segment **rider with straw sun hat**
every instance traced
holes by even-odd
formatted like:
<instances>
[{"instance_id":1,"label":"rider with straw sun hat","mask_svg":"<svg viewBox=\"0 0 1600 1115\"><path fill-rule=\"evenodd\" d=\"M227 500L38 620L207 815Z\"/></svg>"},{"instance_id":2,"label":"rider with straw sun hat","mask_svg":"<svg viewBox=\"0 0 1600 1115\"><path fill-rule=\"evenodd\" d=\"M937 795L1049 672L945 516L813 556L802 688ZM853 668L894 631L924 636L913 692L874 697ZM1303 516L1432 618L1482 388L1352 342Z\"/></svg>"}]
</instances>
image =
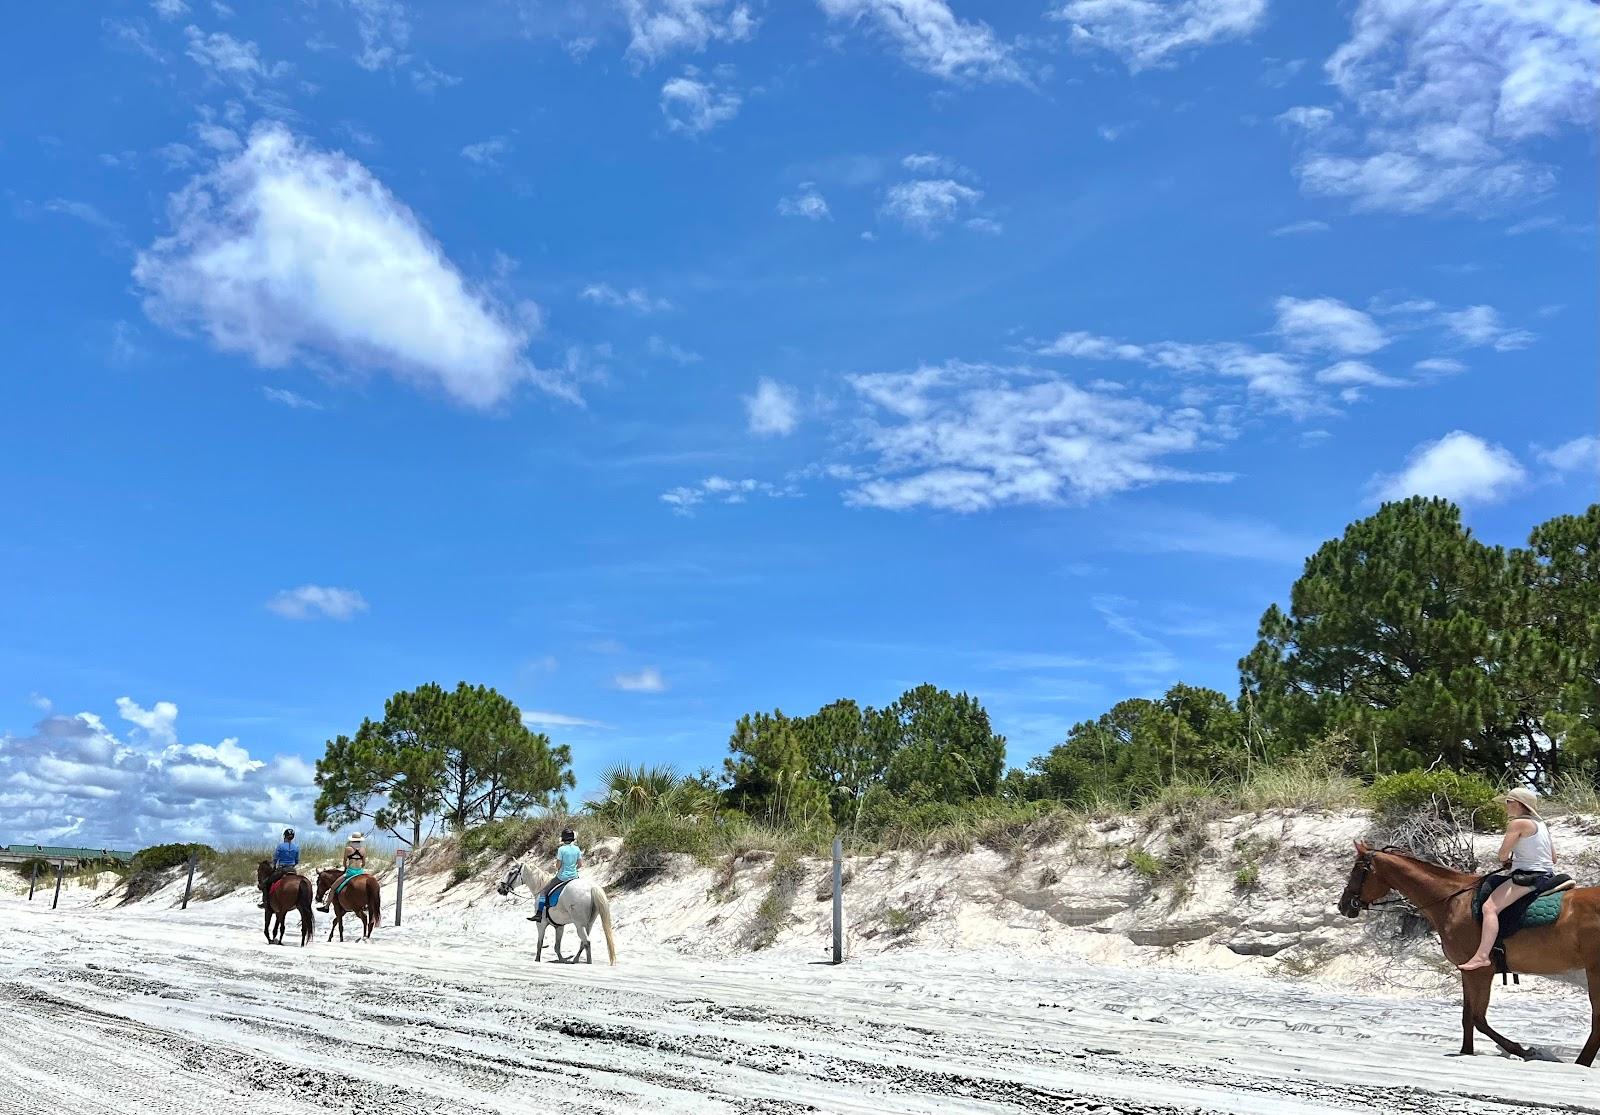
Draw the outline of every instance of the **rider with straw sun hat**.
<instances>
[{"instance_id":1,"label":"rider with straw sun hat","mask_svg":"<svg viewBox=\"0 0 1600 1115\"><path fill-rule=\"evenodd\" d=\"M1464 972L1479 969L1491 965L1490 953L1498 936L1500 912L1534 890L1555 870L1555 854L1547 825L1538 812L1536 794L1530 789L1519 787L1508 792L1504 798L1509 817L1505 835L1497 858L1504 873L1495 877L1504 879L1482 905L1482 936L1477 950L1471 958L1457 967Z\"/></svg>"},{"instance_id":2,"label":"rider with straw sun hat","mask_svg":"<svg viewBox=\"0 0 1600 1115\"><path fill-rule=\"evenodd\" d=\"M366 860L363 848L365 835L360 832L354 832L350 836L343 855L343 863L344 875L339 884L329 890L327 897L319 908L322 912L329 912L333 896L348 880L364 872Z\"/></svg>"}]
</instances>

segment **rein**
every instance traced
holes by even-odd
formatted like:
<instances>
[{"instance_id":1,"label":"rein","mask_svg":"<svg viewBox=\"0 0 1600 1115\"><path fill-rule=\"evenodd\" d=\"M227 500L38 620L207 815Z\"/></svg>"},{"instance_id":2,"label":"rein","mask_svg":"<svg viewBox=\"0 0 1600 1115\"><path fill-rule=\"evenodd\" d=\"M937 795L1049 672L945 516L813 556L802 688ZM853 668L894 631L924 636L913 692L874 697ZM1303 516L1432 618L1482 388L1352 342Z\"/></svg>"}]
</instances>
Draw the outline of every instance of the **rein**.
<instances>
[{"instance_id":1,"label":"rein","mask_svg":"<svg viewBox=\"0 0 1600 1115\"><path fill-rule=\"evenodd\" d=\"M1475 891L1481 883L1481 879L1475 879L1472 883L1453 891L1441 898L1425 904L1418 904L1400 894L1394 898L1371 903L1361 901L1360 893L1373 869L1375 856L1379 851L1394 854L1404 854L1400 848L1390 846L1382 849L1376 849L1368 852L1359 863L1361 874L1354 887L1354 896L1351 901L1352 908L1359 911L1382 908L1398 904L1411 904L1419 913L1450 901L1466 893Z\"/></svg>"}]
</instances>

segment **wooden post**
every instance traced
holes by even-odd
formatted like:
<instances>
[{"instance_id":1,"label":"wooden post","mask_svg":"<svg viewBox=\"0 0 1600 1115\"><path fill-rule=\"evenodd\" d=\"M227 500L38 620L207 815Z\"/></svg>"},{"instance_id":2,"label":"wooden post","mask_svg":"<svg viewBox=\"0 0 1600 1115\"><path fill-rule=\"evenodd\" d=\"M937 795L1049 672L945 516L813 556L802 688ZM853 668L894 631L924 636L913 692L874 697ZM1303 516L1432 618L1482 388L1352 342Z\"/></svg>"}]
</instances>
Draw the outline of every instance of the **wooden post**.
<instances>
[{"instance_id":1,"label":"wooden post","mask_svg":"<svg viewBox=\"0 0 1600 1115\"><path fill-rule=\"evenodd\" d=\"M39 866L39 862L36 858L32 865L32 870L28 899L31 903L35 891Z\"/></svg>"},{"instance_id":2,"label":"wooden post","mask_svg":"<svg viewBox=\"0 0 1600 1115\"><path fill-rule=\"evenodd\" d=\"M842 874L842 837L836 837L833 846L833 964L841 964L843 960Z\"/></svg>"},{"instance_id":3,"label":"wooden post","mask_svg":"<svg viewBox=\"0 0 1600 1115\"><path fill-rule=\"evenodd\" d=\"M397 927L401 925L406 852L403 848L395 852L396 863L397 867L396 894L394 917L394 925Z\"/></svg>"},{"instance_id":4,"label":"wooden post","mask_svg":"<svg viewBox=\"0 0 1600 1115\"><path fill-rule=\"evenodd\" d=\"M192 893L193 879L199 854L195 852L189 857L185 892L180 909L186 910Z\"/></svg>"},{"instance_id":5,"label":"wooden post","mask_svg":"<svg viewBox=\"0 0 1600 1115\"><path fill-rule=\"evenodd\" d=\"M58 861L57 870L57 874L54 897L52 903L52 910L56 909L59 899L64 871L64 859Z\"/></svg>"}]
</instances>

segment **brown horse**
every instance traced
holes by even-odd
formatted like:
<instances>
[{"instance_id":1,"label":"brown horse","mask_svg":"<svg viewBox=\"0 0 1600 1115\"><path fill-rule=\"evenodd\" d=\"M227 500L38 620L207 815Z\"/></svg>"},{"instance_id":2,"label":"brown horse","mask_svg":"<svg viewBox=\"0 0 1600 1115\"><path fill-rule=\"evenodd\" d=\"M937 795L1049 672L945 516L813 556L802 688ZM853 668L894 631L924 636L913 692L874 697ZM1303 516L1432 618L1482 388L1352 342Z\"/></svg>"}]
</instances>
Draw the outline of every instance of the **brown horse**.
<instances>
[{"instance_id":1,"label":"brown horse","mask_svg":"<svg viewBox=\"0 0 1600 1115\"><path fill-rule=\"evenodd\" d=\"M1341 913L1352 918L1394 891L1409 899L1437 930L1445 956L1455 965L1473 957L1480 939L1480 927L1472 913L1473 893L1483 878L1421 860L1396 849L1375 849L1357 840L1357 858L1338 906ZM1576 1063L1589 1067L1600 1049L1600 886L1567 891L1557 921L1545 927L1525 928L1504 942L1506 962L1512 972L1550 976L1584 971L1591 1005L1591 1030ZM1535 1054L1493 1030L1485 1021L1495 972L1488 967L1463 972L1462 1055L1472 1054L1475 1027L1508 1053L1528 1059Z\"/></svg>"},{"instance_id":2,"label":"brown horse","mask_svg":"<svg viewBox=\"0 0 1600 1115\"><path fill-rule=\"evenodd\" d=\"M282 945L286 927L286 913L292 909L299 909L302 948L307 944L313 932L314 920L310 880L292 872L277 881L265 896L264 931L269 943ZM258 889L262 888L273 869L272 864L262 860L258 865Z\"/></svg>"},{"instance_id":3,"label":"brown horse","mask_svg":"<svg viewBox=\"0 0 1600 1115\"><path fill-rule=\"evenodd\" d=\"M378 878L368 872L357 876L331 896L330 902L335 916L329 935L330 942L336 928L341 942L344 938L342 924L344 913L354 911L363 925L363 939L369 938L380 922L381 892ZM336 867L319 871L317 875L316 898L319 904L323 903L326 895L339 881L344 872Z\"/></svg>"}]
</instances>

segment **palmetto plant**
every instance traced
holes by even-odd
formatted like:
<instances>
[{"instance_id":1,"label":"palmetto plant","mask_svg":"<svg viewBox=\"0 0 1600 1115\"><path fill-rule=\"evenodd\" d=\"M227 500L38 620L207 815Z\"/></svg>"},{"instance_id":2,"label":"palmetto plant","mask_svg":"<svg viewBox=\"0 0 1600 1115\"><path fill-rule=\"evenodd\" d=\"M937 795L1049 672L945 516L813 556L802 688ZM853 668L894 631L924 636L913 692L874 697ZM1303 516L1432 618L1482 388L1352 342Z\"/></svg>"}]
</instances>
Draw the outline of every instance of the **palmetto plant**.
<instances>
[{"instance_id":1,"label":"palmetto plant","mask_svg":"<svg viewBox=\"0 0 1600 1115\"><path fill-rule=\"evenodd\" d=\"M685 778L669 765L617 764L603 771L601 777L602 795L585 803L586 808L597 817L614 823L625 824L645 814L656 813L685 818L698 818L714 814L718 808L715 790L700 780Z\"/></svg>"}]
</instances>

